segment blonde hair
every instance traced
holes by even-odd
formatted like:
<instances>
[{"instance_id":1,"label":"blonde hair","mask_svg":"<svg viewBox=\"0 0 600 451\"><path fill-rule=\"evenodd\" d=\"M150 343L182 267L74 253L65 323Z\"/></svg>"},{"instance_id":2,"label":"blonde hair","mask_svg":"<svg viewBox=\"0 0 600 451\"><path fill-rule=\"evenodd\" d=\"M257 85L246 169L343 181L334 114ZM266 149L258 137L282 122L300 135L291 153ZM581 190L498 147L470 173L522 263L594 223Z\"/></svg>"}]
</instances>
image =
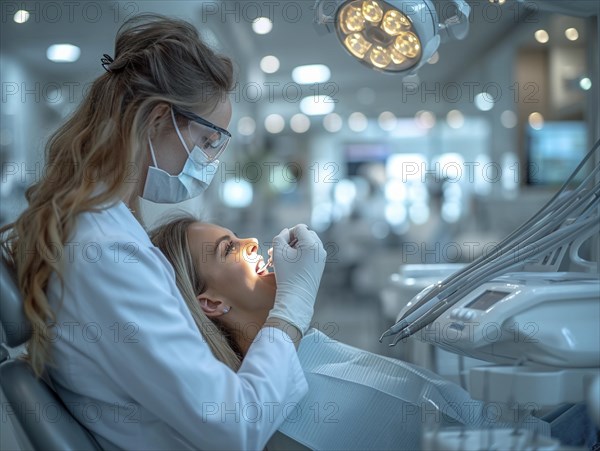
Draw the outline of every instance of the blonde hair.
<instances>
[{"instance_id":1,"label":"blonde hair","mask_svg":"<svg viewBox=\"0 0 600 451\"><path fill-rule=\"evenodd\" d=\"M123 24L116 37L114 61L107 66L108 70L94 81L87 95L69 119L50 138L46 145L46 170L40 180L27 189L26 196L29 206L16 221L1 228L3 257L16 269L19 287L24 300L24 311L32 326L32 336L28 343L28 359L35 373L39 378L50 359L50 345L46 332L46 321L56 319L45 293L50 276L54 272L64 286L61 269L53 255L64 251L64 244L72 231L79 213L99 210L99 205L132 197L137 187L137 179L132 180L132 169L143 168L148 164L147 137L151 128L151 113L156 106L165 103L188 109L202 107L212 111L233 87L233 68L230 60L213 52L200 38L196 29L188 22L152 14L135 16ZM97 183L103 183L107 189L91 197Z\"/></svg>"},{"instance_id":2,"label":"blonde hair","mask_svg":"<svg viewBox=\"0 0 600 451\"><path fill-rule=\"evenodd\" d=\"M175 272L177 286L185 301L198 328L216 358L227 365L235 371L239 369L241 362L241 358L231 334L222 326L208 318L204 313L199 305L196 296L206 291L206 283L201 274L200 268L195 265L189 247L187 234L188 228L199 220L192 217L187 216L174 219L165 224L160 226L150 233L150 237L155 246L157 246L171 263Z\"/></svg>"}]
</instances>

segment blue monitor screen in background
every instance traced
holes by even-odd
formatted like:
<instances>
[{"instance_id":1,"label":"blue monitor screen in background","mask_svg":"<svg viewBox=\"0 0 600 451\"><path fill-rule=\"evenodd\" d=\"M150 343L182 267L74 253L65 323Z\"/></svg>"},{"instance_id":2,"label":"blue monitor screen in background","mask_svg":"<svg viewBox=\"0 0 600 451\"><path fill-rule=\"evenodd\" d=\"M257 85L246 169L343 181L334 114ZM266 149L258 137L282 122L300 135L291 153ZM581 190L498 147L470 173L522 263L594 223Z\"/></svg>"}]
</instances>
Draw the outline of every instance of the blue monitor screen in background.
<instances>
[{"instance_id":1,"label":"blue monitor screen in background","mask_svg":"<svg viewBox=\"0 0 600 451\"><path fill-rule=\"evenodd\" d=\"M542 129L538 130L528 127L528 143L527 156L528 162L527 181L528 185L562 185L568 178L587 152L587 133L586 124L582 121L566 121L562 122L545 122ZM581 181L586 173L582 170L575 181Z\"/></svg>"}]
</instances>

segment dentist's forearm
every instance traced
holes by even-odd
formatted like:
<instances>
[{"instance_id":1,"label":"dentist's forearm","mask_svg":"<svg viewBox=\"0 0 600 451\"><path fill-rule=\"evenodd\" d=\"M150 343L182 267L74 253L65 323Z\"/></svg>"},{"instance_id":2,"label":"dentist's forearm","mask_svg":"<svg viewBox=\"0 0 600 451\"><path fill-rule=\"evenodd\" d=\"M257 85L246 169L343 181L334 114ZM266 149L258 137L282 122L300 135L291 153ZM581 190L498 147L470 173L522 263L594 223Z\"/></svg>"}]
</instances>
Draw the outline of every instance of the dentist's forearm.
<instances>
[{"instance_id":1,"label":"dentist's forearm","mask_svg":"<svg viewBox=\"0 0 600 451\"><path fill-rule=\"evenodd\" d=\"M273 327L281 330L285 332L290 338L294 345L297 350L302 336L301 331L290 323L282 319L278 318L268 318L265 323L263 327Z\"/></svg>"}]
</instances>

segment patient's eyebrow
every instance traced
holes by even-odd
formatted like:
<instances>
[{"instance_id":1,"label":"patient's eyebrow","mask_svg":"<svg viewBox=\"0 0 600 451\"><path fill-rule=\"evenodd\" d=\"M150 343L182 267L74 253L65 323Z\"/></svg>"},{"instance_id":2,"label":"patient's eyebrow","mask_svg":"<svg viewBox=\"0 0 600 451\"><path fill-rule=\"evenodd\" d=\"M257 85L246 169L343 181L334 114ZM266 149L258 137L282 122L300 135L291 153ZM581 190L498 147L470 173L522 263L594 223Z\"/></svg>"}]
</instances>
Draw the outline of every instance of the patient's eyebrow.
<instances>
[{"instance_id":1,"label":"patient's eyebrow","mask_svg":"<svg viewBox=\"0 0 600 451\"><path fill-rule=\"evenodd\" d=\"M213 255L216 260L217 256L217 250L221 242L225 240L229 240L231 239L230 235L224 235L216 240L213 252Z\"/></svg>"}]
</instances>

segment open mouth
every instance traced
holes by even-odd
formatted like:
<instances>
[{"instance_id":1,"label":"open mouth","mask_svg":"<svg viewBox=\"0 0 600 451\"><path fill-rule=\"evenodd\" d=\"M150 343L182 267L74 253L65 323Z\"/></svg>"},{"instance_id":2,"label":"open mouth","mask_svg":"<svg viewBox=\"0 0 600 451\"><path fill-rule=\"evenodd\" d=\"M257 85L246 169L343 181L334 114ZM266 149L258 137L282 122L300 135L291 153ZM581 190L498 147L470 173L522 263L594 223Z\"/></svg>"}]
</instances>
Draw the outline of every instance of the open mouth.
<instances>
[{"instance_id":1,"label":"open mouth","mask_svg":"<svg viewBox=\"0 0 600 451\"><path fill-rule=\"evenodd\" d=\"M264 265L264 259L261 255L258 260L256 265L255 268L256 273L260 276L265 276L263 275L269 274L268 267L269 266Z\"/></svg>"}]
</instances>

